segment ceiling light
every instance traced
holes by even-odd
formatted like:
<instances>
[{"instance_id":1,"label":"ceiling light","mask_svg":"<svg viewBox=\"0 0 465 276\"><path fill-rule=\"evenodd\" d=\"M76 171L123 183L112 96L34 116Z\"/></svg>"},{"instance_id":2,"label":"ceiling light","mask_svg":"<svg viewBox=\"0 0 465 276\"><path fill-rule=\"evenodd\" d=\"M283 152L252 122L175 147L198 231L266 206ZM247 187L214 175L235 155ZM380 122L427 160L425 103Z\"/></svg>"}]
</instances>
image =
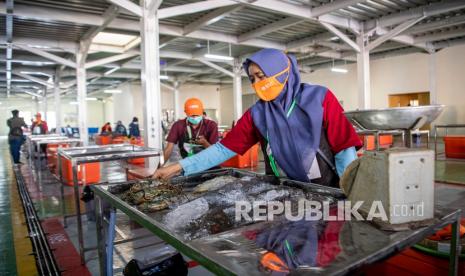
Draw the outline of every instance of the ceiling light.
<instances>
[{"instance_id":1,"label":"ceiling light","mask_svg":"<svg viewBox=\"0 0 465 276\"><path fill-rule=\"evenodd\" d=\"M89 101L97 101L98 99L94 97L87 97L86 100Z\"/></svg>"},{"instance_id":2,"label":"ceiling light","mask_svg":"<svg viewBox=\"0 0 465 276\"><path fill-rule=\"evenodd\" d=\"M226 56L210 54L206 54L203 56L210 59L214 59L221 60L230 61L234 60L234 58L230 56Z\"/></svg>"},{"instance_id":3,"label":"ceiling light","mask_svg":"<svg viewBox=\"0 0 465 276\"><path fill-rule=\"evenodd\" d=\"M332 67L331 70L332 72L341 73L348 73L348 70L343 68Z\"/></svg>"},{"instance_id":4,"label":"ceiling light","mask_svg":"<svg viewBox=\"0 0 465 276\"><path fill-rule=\"evenodd\" d=\"M76 101L73 101L68 103L71 105L76 105L80 104Z\"/></svg>"},{"instance_id":5,"label":"ceiling light","mask_svg":"<svg viewBox=\"0 0 465 276\"><path fill-rule=\"evenodd\" d=\"M115 67L105 72L104 71L104 76L107 76L111 74L117 70L121 68L118 66L119 67Z\"/></svg>"},{"instance_id":6,"label":"ceiling light","mask_svg":"<svg viewBox=\"0 0 465 276\"><path fill-rule=\"evenodd\" d=\"M108 89L104 90L104 93L113 94L118 94L122 93L122 91L117 89Z\"/></svg>"},{"instance_id":7,"label":"ceiling light","mask_svg":"<svg viewBox=\"0 0 465 276\"><path fill-rule=\"evenodd\" d=\"M169 78L169 76L165 75L160 75L160 80L168 80Z\"/></svg>"}]
</instances>

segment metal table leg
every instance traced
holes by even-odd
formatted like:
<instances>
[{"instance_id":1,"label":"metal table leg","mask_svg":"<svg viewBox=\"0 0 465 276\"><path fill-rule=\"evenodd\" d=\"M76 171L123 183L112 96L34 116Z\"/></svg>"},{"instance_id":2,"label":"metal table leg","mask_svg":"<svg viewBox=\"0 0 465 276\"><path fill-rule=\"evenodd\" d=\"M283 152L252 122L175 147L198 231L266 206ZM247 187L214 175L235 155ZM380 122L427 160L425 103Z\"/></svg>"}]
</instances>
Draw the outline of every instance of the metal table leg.
<instances>
[{"instance_id":1,"label":"metal table leg","mask_svg":"<svg viewBox=\"0 0 465 276\"><path fill-rule=\"evenodd\" d=\"M98 246L97 244L99 261L100 275L105 275L106 268L105 267L106 261L105 240L105 236L103 222L103 218L104 214L103 209L103 204L102 200L98 197L95 198L96 202L96 224L97 240Z\"/></svg>"},{"instance_id":2,"label":"metal table leg","mask_svg":"<svg viewBox=\"0 0 465 276\"><path fill-rule=\"evenodd\" d=\"M107 252L106 259L106 275L113 275L113 258L114 240L115 236L116 216L116 210L115 208L111 208L110 212L110 216L108 228L107 242L106 247L107 249L106 254Z\"/></svg>"},{"instance_id":3,"label":"metal table leg","mask_svg":"<svg viewBox=\"0 0 465 276\"><path fill-rule=\"evenodd\" d=\"M83 235L82 222L80 206L79 190L78 181L78 165L73 161L72 161L73 183L74 190L75 204L76 209L78 234L79 249L81 260L81 264L85 264L85 257L84 246Z\"/></svg>"},{"instance_id":4,"label":"metal table leg","mask_svg":"<svg viewBox=\"0 0 465 276\"><path fill-rule=\"evenodd\" d=\"M460 235L459 228L461 215L458 215L455 222L452 225L452 236L450 248L449 270L449 275L452 276L456 276L458 272L458 260L460 249L459 241L460 239Z\"/></svg>"},{"instance_id":5,"label":"metal table leg","mask_svg":"<svg viewBox=\"0 0 465 276\"><path fill-rule=\"evenodd\" d=\"M434 128L434 146L435 156L435 160L437 160L437 155L438 157L437 150L437 133L438 129L436 125Z\"/></svg>"}]
</instances>

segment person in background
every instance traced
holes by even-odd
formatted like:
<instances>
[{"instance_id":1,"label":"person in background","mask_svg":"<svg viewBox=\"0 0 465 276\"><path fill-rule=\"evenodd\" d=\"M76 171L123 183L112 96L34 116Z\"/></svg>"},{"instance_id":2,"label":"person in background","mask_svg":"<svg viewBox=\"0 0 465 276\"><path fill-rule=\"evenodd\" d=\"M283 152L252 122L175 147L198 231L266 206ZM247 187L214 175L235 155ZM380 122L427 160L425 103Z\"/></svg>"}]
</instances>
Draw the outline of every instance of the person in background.
<instances>
[{"instance_id":1,"label":"person in background","mask_svg":"<svg viewBox=\"0 0 465 276\"><path fill-rule=\"evenodd\" d=\"M21 164L20 159L20 148L24 141L23 128L28 128L23 118L19 116L19 110L12 110L12 117L7 120L7 126L9 127L8 140L10 148L10 152L13 158L14 164Z\"/></svg>"},{"instance_id":2,"label":"person in background","mask_svg":"<svg viewBox=\"0 0 465 276\"><path fill-rule=\"evenodd\" d=\"M343 109L337 99L329 89L323 86L301 83L299 70L296 58L277 49L262 49L245 60L243 66L259 99L242 117L224 139L199 154L184 159L172 165L158 169L152 177L167 179L178 174L189 175L203 171L219 164L238 154L242 155L252 146L260 142L265 158L266 173L299 181L316 183L327 186L339 187L339 178L350 163L356 159L356 149L361 147L361 142L352 126L344 114Z\"/></svg>"},{"instance_id":3,"label":"person in background","mask_svg":"<svg viewBox=\"0 0 465 276\"><path fill-rule=\"evenodd\" d=\"M138 118L136 117L134 117L132 121L129 125L129 136L132 138L140 138L140 131L139 127Z\"/></svg>"},{"instance_id":4,"label":"person in background","mask_svg":"<svg viewBox=\"0 0 465 276\"><path fill-rule=\"evenodd\" d=\"M218 141L218 127L215 121L203 118L203 113L204 111L203 104L198 98L191 98L186 100L184 107L184 110L187 117L179 120L173 124L166 140L167 141L167 145L164 151L164 160L167 161L171 155L175 144L177 144L179 148L181 156L184 158L191 156L209 147Z\"/></svg>"},{"instance_id":5,"label":"person in background","mask_svg":"<svg viewBox=\"0 0 465 276\"><path fill-rule=\"evenodd\" d=\"M112 134L112 130L110 122L108 122L103 126L102 126L101 130L100 135L105 136L111 135Z\"/></svg>"},{"instance_id":6,"label":"person in background","mask_svg":"<svg viewBox=\"0 0 465 276\"><path fill-rule=\"evenodd\" d=\"M128 136L126 127L123 125L121 120L118 120L116 124L115 131L113 133L113 137L114 137Z\"/></svg>"},{"instance_id":7,"label":"person in background","mask_svg":"<svg viewBox=\"0 0 465 276\"><path fill-rule=\"evenodd\" d=\"M48 126L46 121L42 120L41 114L39 113L38 112L35 116L36 120L34 121L33 122L31 128L32 135L42 135L47 134L48 130Z\"/></svg>"}]
</instances>

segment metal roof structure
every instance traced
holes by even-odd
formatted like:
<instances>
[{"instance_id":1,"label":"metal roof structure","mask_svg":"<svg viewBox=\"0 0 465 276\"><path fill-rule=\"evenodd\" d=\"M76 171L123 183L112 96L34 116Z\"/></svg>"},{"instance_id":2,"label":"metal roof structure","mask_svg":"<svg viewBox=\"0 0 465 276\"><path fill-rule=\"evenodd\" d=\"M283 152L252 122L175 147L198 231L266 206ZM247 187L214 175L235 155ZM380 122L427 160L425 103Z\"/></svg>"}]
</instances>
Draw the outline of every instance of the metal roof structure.
<instances>
[{"instance_id":1,"label":"metal roof structure","mask_svg":"<svg viewBox=\"0 0 465 276\"><path fill-rule=\"evenodd\" d=\"M272 47L294 54L297 58L302 70L306 72L339 64L357 62L357 53L363 50L369 51L372 58L381 58L410 53L431 53L453 45L465 43L465 0L233 0L164 0L158 8L160 56L160 74L175 80L204 83L232 83L231 76L226 73L232 70L232 61L221 61L204 57L206 53L243 58L261 48ZM81 41L104 23L105 27L98 31L135 36L133 40L123 46L91 43L87 60L87 87L89 95L99 95L104 89L117 87L120 83L140 79L140 25L137 13L138 1L120 0L6 0L0 3L0 97L17 96L44 95L45 87L53 87L53 76L60 70L60 87L65 94L75 95L76 71L67 60L74 60Z\"/></svg>"}]
</instances>

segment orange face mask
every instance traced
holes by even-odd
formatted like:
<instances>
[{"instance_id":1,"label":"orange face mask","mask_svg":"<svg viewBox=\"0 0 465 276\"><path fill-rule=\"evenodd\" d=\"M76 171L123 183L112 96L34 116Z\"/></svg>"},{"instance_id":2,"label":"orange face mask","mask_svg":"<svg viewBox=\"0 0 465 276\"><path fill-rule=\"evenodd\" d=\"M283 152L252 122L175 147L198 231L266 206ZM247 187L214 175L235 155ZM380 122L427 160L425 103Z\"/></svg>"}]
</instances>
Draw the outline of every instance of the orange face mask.
<instances>
[{"instance_id":1,"label":"orange face mask","mask_svg":"<svg viewBox=\"0 0 465 276\"><path fill-rule=\"evenodd\" d=\"M287 68L280 72L276 74L265 79L259 81L251 85L256 93L258 97L264 101L271 101L275 99L280 94L284 87L287 82L289 75L286 78L282 84L277 78L277 77L289 71L290 67L289 61Z\"/></svg>"}]
</instances>

